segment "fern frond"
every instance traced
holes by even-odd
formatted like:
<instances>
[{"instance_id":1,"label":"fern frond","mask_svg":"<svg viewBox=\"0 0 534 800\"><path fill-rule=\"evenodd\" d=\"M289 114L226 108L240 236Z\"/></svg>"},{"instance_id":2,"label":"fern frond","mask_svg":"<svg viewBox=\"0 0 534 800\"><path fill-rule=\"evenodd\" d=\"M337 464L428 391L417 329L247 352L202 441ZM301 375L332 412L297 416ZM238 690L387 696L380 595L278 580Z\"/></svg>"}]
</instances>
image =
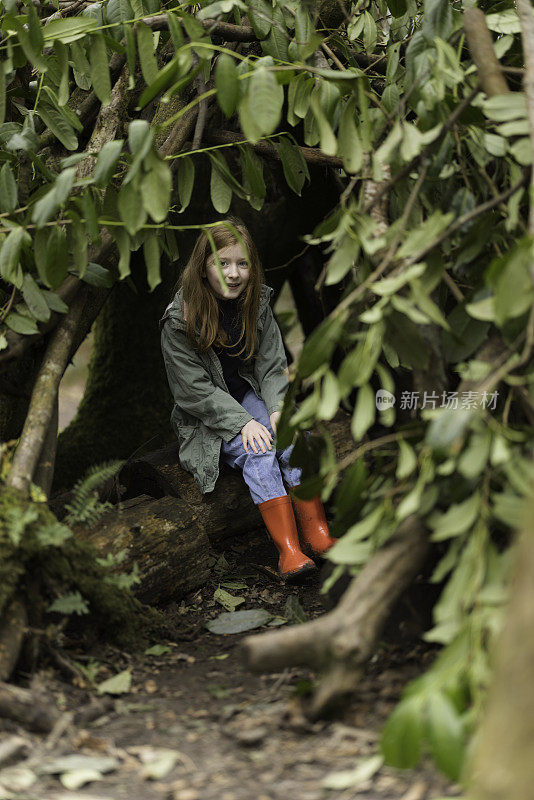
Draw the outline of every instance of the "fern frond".
<instances>
[{"instance_id":1,"label":"fern frond","mask_svg":"<svg viewBox=\"0 0 534 800\"><path fill-rule=\"evenodd\" d=\"M65 506L67 513L65 521L68 525L80 521L90 526L94 524L104 511L112 507L108 502L99 502L96 489L117 473L125 462L116 460L99 465L90 468L82 479L76 482L73 488L73 495L69 504Z\"/></svg>"}]
</instances>

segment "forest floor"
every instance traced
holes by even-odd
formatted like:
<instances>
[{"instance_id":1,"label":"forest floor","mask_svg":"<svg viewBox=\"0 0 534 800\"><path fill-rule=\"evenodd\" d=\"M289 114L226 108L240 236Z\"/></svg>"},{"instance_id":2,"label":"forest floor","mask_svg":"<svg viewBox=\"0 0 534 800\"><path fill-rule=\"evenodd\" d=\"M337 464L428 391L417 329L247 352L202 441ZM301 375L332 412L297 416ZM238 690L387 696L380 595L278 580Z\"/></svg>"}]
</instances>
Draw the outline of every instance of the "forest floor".
<instances>
[{"instance_id":1,"label":"forest floor","mask_svg":"<svg viewBox=\"0 0 534 800\"><path fill-rule=\"evenodd\" d=\"M89 654L67 651L70 658L82 665L86 679L67 683L52 666L43 668L36 682L62 706L64 722L49 735L28 734L13 723L0 722L0 742L20 736L18 754L0 770L0 800L241 800L430 800L459 796L459 789L447 782L427 760L412 771L395 770L380 764L379 741L381 727L405 685L433 659L433 653L397 625L388 633L366 671L354 698L334 719L311 723L303 715L306 693L316 677L306 669L289 669L279 673L250 674L241 662L239 645L244 634L216 635L205 629L206 622L225 611L212 596L221 583L232 581L244 588L227 590L245 599L239 608L263 608L298 625L298 617L310 619L325 612L318 574L302 586L286 586L250 565L275 563L272 547L260 533L248 542L237 543L218 556L211 582L187 600L169 607L166 612L181 634L178 641L166 642L153 654L131 654L100 646ZM132 672L130 691L109 699L100 716L80 729L69 725L70 713L95 697L89 684L98 684L124 670Z\"/></svg>"}]
</instances>

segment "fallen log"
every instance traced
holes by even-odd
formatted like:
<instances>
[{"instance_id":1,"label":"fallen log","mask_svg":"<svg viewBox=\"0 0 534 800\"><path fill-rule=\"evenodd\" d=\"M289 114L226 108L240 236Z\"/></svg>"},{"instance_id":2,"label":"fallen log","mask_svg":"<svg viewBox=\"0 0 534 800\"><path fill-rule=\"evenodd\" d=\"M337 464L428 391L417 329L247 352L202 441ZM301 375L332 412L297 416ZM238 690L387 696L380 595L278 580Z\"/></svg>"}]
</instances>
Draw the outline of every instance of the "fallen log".
<instances>
[{"instance_id":1,"label":"fallen log","mask_svg":"<svg viewBox=\"0 0 534 800\"><path fill-rule=\"evenodd\" d=\"M208 538L193 509L189 504L174 497L153 498L144 495L124 503L103 516L95 527L76 531L77 536L91 543L104 556L110 554L115 558L117 571L129 573L137 562L141 582L132 588L139 600L151 605L161 605L179 599L203 585L210 574L209 560L210 550Z\"/></svg>"},{"instance_id":2,"label":"fallen log","mask_svg":"<svg viewBox=\"0 0 534 800\"><path fill-rule=\"evenodd\" d=\"M32 692L13 685L0 682L0 718L6 718L22 724L25 728L39 732L50 732L61 716L59 710L49 702Z\"/></svg>"},{"instance_id":3,"label":"fallen log","mask_svg":"<svg viewBox=\"0 0 534 800\"><path fill-rule=\"evenodd\" d=\"M275 672L287 667L306 666L321 672L322 676L307 712L311 718L318 718L356 688L363 666L375 650L377 639L396 601L421 568L428 549L428 542L424 527L417 518L411 517L401 523L397 532L370 560L351 584L334 610L313 621L280 630L247 637L243 644L243 655L248 668L257 672Z\"/></svg>"}]
</instances>

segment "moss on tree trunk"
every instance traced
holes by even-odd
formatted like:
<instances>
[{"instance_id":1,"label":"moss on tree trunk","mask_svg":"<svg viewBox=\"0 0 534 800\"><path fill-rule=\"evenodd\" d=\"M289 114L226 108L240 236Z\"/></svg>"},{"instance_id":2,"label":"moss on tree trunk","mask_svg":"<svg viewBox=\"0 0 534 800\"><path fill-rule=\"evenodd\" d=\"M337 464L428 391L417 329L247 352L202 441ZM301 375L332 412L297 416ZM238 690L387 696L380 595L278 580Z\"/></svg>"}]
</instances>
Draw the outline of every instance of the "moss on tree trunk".
<instances>
[{"instance_id":1,"label":"moss on tree trunk","mask_svg":"<svg viewBox=\"0 0 534 800\"><path fill-rule=\"evenodd\" d=\"M126 459L147 444L149 450L173 438L169 421L172 403L160 350L160 335L158 322L169 299L176 277L175 271L167 267L164 280L153 293L148 292L139 253L132 260L132 280L118 284L106 302L94 326L94 341L85 393L74 421L59 435L54 490L70 487L86 470L90 465L112 459Z\"/></svg>"}]
</instances>

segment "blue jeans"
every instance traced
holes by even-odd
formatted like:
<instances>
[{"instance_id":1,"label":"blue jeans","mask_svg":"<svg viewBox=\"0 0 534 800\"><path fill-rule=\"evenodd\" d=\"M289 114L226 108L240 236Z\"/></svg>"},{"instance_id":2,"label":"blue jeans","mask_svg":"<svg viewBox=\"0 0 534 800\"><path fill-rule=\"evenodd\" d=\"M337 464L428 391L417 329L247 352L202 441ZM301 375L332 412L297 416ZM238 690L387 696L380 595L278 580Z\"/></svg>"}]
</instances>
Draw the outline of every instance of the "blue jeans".
<instances>
[{"instance_id":1,"label":"blue jeans","mask_svg":"<svg viewBox=\"0 0 534 800\"><path fill-rule=\"evenodd\" d=\"M248 453L244 450L241 432L228 443L223 441L221 448L221 458L223 462L231 466L242 470L244 479L248 486L254 503L258 504L287 494L283 481L290 487L300 484L301 480L301 469L289 466L289 462L292 446L283 450L275 450L275 442L273 442L273 449L263 452L254 453L250 448ZM265 403L251 389L245 396L241 402L246 411L252 415L254 419L264 425L274 437Z\"/></svg>"}]
</instances>

